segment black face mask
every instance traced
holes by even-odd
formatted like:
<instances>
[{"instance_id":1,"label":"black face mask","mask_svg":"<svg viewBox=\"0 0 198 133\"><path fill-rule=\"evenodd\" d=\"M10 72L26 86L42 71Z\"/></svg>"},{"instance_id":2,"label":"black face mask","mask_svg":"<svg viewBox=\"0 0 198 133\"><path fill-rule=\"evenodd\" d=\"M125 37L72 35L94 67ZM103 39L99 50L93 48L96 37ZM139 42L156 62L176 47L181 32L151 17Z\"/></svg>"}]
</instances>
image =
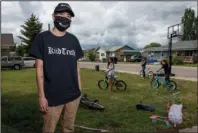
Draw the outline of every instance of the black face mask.
<instances>
[{"instance_id":1,"label":"black face mask","mask_svg":"<svg viewBox=\"0 0 198 133\"><path fill-rule=\"evenodd\" d=\"M57 29L62 32L69 28L70 26L71 20L67 18L58 16L55 16L54 24Z\"/></svg>"}]
</instances>

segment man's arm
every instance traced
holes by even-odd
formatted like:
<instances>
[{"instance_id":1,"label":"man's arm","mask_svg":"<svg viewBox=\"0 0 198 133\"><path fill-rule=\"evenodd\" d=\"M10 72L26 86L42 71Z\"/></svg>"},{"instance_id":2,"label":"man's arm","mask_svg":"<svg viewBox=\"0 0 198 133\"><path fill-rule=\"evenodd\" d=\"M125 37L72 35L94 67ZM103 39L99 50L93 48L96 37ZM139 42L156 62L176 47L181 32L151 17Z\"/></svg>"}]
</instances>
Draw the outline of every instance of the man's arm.
<instances>
[{"instance_id":1,"label":"man's arm","mask_svg":"<svg viewBox=\"0 0 198 133\"><path fill-rule=\"evenodd\" d=\"M36 78L38 90L38 97L40 98L41 97L45 97L44 90L44 83L43 68L43 61L40 59L36 59Z\"/></svg>"},{"instance_id":2,"label":"man's arm","mask_svg":"<svg viewBox=\"0 0 198 133\"><path fill-rule=\"evenodd\" d=\"M77 62L77 66L78 78L79 89L81 90L82 88L81 80L80 69L79 62Z\"/></svg>"},{"instance_id":3,"label":"man's arm","mask_svg":"<svg viewBox=\"0 0 198 133\"><path fill-rule=\"evenodd\" d=\"M141 65L143 65L145 62L146 61L141 61Z\"/></svg>"},{"instance_id":4,"label":"man's arm","mask_svg":"<svg viewBox=\"0 0 198 133\"><path fill-rule=\"evenodd\" d=\"M156 71L159 72L162 68L163 70L163 65L159 70Z\"/></svg>"},{"instance_id":5,"label":"man's arm","mask_svg":"<svg viewBox=\"0 0 198 133\"><path fill-rule=\"evenodd\" d=\"M44 89L44 81L43 66L43 61L40 59L36 59L36 78L38 90L38 94L39 102L40 110L43 112L47 112L48 108L48 102L45 96Z\"/></svg>"}]
</instances>

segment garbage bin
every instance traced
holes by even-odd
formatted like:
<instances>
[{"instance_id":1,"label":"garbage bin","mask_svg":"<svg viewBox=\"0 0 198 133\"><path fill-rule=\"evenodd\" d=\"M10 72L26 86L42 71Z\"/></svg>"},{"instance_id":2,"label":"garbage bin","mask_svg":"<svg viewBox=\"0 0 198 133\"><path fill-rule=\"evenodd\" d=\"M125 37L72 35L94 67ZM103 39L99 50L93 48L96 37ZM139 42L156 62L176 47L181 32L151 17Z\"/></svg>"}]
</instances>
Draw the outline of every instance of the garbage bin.
<instances>
[{"instance_id":1,"label":"garbage bin","mask_svg":"<svg viewBox=\"0 0 198 133\"><path fill-rule=\"evenodd\" d=\"M95 70L98 71L99 71L99 65L95 65Z\"/></svg>"}]
</instances>

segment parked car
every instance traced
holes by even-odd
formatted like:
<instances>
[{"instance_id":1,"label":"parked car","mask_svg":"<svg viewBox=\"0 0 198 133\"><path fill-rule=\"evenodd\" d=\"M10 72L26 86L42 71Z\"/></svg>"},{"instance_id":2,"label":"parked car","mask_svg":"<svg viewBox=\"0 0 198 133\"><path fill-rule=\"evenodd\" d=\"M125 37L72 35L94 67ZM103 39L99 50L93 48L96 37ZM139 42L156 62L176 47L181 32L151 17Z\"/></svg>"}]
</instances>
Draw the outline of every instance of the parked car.
<instances>
[{"instance_id":1,"label":"parked car","mask_svg":"<svg viewBox=\"0 0 198 133\"><path fill-rule=\"evenodd\" d=\"M35 62L35 58L31 57L23 57L24 63L26 68L27 67L31 67L35 68L36 67Z\"/></svg>"},{"instance_id":2,"label":"parked car","mask_svg":"<svg viewBox=\"0 0 198 133\"><path fill-rule=\"evenodd\" d=\"M10 68L16 70L20 70L22 66L23 68L24 64L24 61L22 57L20 56L4 56L2 57L1 58L1 67L4 68Z\"/></svg>"},{"instance_id":3,"label":"parked car","mask_svg":"<svg viewBox=\"0 0 198 133\"><path fill-rule=\"evenodd\" d=\"M156 59L150 58L151 59L147 59L147 63L153 63L158 62Z\"/></svg>"},{"instance_id":4,"label":"parked car","mask_svg":"<svg viewBox=\"0 0 198 133\"><path fill-rule=\"evenodd\" d=\"M141 56L137 57L138 56L132 56L130 61L133 62L141 62L142 61L142 57Z\"/></svg>"}]
</instances>

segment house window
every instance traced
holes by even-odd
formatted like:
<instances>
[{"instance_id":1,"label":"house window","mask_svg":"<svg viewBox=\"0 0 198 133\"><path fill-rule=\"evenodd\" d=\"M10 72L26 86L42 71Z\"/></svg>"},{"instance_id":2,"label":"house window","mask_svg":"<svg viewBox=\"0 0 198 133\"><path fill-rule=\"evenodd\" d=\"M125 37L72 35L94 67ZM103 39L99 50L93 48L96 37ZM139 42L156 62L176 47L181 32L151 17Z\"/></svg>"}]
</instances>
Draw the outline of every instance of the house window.
<instances>
[{"instance_id":1,"label":"house window","mask_svg":"<svg viewBox=\"0 0 198 133\"><path fill-rule=\"evenodd\" d=\"M182 56L182 52L180 51L178 51L177 54L177 56Z\"/></svg>"},{"instance_id":2,"label":"house window","mask_svg":"<svg viewBox=\"0 0 198 133\"><path fill-rule=\"evenodd\" d=\"M101 56L105 56L104 53L101 53Z\"/></svg>"},{"instance_id":3,"label":"house window","mask_svg":"<svg viewBox=\"0 0 198 133\"><path fill-rule=\"evenodd\" d=\"M23 59L20 57L14 57L16 58L14 59L19 61Z\"/></svg>"},{"instance_id":4,"label":"house window","mask_svg":"<svg viewBox=\"0 0 198 133\"><path fill-rule=\"evenodd\" d=\"M161 56L164 56L164 52L163 53L162 51Z\"/></svg>"},{"instance_id":5,"label":"house window","mask_svg":"<svg viewBox=\"0 0 198 133\"><path fill-rule=\"evenodd\" d=\"M194 51L193 54L193 56L197 56L198 55L198 51Z\"/></svg>"},{"instance_id":6,"label":"house window","mask_svg":"<svg viewBox=\"0 0 198 133\"><path fill-rule=\"evenodd\" d=\"M192 51L185 51L185 56L192 56Z\"/></svg>"}]
</instances>

